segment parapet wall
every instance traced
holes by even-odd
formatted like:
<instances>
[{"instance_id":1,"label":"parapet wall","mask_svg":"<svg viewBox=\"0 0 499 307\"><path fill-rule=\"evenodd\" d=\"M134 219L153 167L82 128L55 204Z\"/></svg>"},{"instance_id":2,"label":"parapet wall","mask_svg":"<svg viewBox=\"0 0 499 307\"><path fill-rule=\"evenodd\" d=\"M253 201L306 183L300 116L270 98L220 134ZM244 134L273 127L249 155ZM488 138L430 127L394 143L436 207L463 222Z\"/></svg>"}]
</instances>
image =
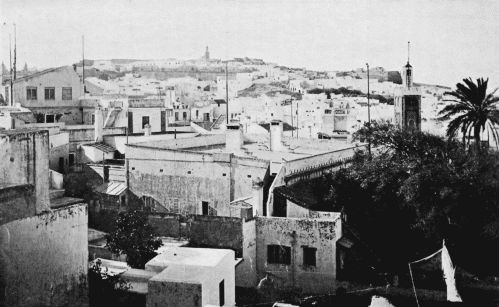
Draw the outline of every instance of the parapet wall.
<instances>
[{"instance_id":1,"label":"parapet wall","mask_svg":"<svg viewBox=\"0 0 499 307\"><path fill-rule=\"evenodd\" d=\"M2 233L0 245L1 265L8 270L4 276L6 287L6 306L86 306L88 298L87 286L88 252L87 225L88 221L86 204L76 204L31 217L13 221L0 227Z\"/></svg>"},{"instance_id":2,"label":"parapet wall","mask_svg":"<svg viewBox=\"0 0 499 307\"><path fill-rule=\"evenodd\" d=\"M216 216L190 215L181 218L179 215L157 214L149 216L149 222L156 230L160 236L177 237L183 237L189 240L191 245L200 247L223 248L231 249L235 251L237 257L241 257L243 240L243 220L240 218Z\"/></svg>"}]
</instances>

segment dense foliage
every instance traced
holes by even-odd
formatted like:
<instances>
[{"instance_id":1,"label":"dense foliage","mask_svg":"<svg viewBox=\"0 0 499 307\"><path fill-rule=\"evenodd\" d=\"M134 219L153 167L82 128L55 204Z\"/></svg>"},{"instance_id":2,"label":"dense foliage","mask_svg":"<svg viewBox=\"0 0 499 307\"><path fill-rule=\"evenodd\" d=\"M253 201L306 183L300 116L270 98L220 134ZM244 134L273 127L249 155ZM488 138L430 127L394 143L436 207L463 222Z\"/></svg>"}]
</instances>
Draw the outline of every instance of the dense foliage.
<instances>
[{"instance_id":1,"label":"dense foliage","mask_svg":"<svg viewBox=\"0 0 499 307\"><path fill-rule=\"evenodd\" d=\"M126 258L127 262L131 267L143 269L146 263L155 256L157 255L156 250L162 245L162 241L158 239L152 227L148 222L148 213L140 210L132 210L125 212L119 212L113 231L106 236L107 242L107 246L112 253L119 254L126 254Z\"/></svg>"},{"instance_id":2,"label":"dense foliage","mask_svg":"<svg viewBox=\"0 0 499 307\"><path fill-rule=\"evenodd\" d=\"M479 78L475 84L471 78L467 79L463 79L463 83L457 83L455 91L445 93L449 98L444 100L451 103L445 106L439 113L442 119L447 119L452 118L448 125L447 132L448 137L453 138L459 131L462 135L463 145L465 141L466 135L472 132L477 150L480 150L481 131L489 130L497 144L499 137L494 127L499 125L499 110L496 109L496 105L499 101L499 97L493 95L497 90L487 93L488 79Z\"/></svg>"},{"instance_id":3,"label":"dense foliage","mask_svg":"<svg viewBox=\"0 0 499 307\"><path fill-rule=\"evenodd\" d=\"M100 260L96 260L90 268L88 273L89 287L89 304L94 307L101 306L134 306L130 304L130 294L126 291L130 289L130 284L119 277L121 276L110 274L106 269L102 267Z\"/></svg>"},{"instance_id":4,"label":"dense foliage","mask_svg":"<svg viewBox=\"0 0 499 307\"><path fill-rule=\"evenodd\" d=\"M324 193L324 200L337 210L346 213L348 225L357 230L359 236L372 250L376 260L375 266L386 271L407 271L407 262L426 255L440 247L444 238L458 265L476 273L499 273L499 251L493 248L499 241L499 156L497 152L466 152L460 142L421 132L412 133L399 130L388 123L373 122L370 129L366 126L358 131L354 137L365 140L369 135L374 146L378 146L371 157L359 152L351 166L322 179L322 186L329 186L328 193Z\"/></svg>"}]
</instances>

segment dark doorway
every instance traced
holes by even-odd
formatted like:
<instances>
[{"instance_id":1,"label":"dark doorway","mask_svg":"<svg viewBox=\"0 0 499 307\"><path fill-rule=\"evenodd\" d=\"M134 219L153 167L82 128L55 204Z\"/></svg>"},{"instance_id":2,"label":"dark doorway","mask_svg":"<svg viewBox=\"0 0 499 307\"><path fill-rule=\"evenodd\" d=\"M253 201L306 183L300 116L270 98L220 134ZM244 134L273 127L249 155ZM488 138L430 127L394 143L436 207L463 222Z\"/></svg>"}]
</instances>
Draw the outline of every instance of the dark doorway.
<instances>
[{"instance_id":1,"label":"dark doorway","mask_svg":"<svg viewBox=\"0 0 499 307\"><path fill-rule=\"evenodd\" d=\"M225 304L225 293L224 284L224 280L222 280L219 284L219 304L220 306L224 306Z\"/></svg>"},{"instance_id":2,"label":"dark doorway","mask_svg":"<svg viewBox=\"0 0 499 307\"><path fill-rule=\"evenodd\" d=\"M202 201L202 215L208 215L209 213L209 206L208 202L204 201Z\"/></svg>"},{"instance_id":3,"label":"dark doorway","mask_svg":"<svg viewBox=\"0 0 499 307\"><path fill-rule=\"evenodd\" d=\"M75 159L75 154L71 153L69 155L69 165L70 167L74 165Z\"/></svg>"},{"instance_id":4,"label":"dark doorway","mask_svg":"<svg viewBox=\"0 0 499 307\"><path fill-rule=\"evenodd\" d=\"M166 130L166 111L161 111L161 132L165 132Z\"/></svg>"},{"instance_id":5,"label":"dark doorway","mask_svg":"<svg viewBox=\"0 0 499 307\"><path fill-rule=\"evenodd\" d=\"M280 217L286 217L287 215L287 201L285 197L284 197L279 193L274 193L274 206L273 215L271 216Z\"/></svg>"},{"instance_id":6,"label":"dark doorway","mask_svg":"<svg viewBox=\"0 0 499 307\"><path fill-rule=\"evenodd\" d=\"M60 157L59 160L58 165L58 169L59 173L64 174L64 162L65 162L63 157Z\"/></svg>"},{"instance_id":7,"label":"dark doorway","mask_svg":"<svg viewBox=\"0 0 499 307\"><path fill-rule=\"evenodd\" d=\"M133 114L132 112L128 112L128 134L132 134L133 132Z\"/></svg>"},{"instance_id":8,"label":"dark doorway","mask_svg":"<svg viewBox=\"0 0 499 307\"><path fill-rule=\"evenodd\" d=\"M105 166L104 165L103 170L104 181L107 182L109 181L109 166Z\"/></svg>"}]
</instances>

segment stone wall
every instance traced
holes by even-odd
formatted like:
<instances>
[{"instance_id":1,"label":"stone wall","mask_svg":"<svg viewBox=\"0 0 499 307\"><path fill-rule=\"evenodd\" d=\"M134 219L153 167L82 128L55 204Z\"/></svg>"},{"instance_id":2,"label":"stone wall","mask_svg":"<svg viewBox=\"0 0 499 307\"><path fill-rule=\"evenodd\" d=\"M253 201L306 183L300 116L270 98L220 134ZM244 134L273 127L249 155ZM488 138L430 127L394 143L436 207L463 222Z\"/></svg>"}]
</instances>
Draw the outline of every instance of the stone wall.
<instances>
[{"instance_id":1,"label":"stone wall","mask_svg":"<svg viewBox=\"0 0 499 307\"><path fill-rule=\"evenodd\" d=\"M2 251L5 256L2 265L8 268L6 280L6 306L85 306L88 300L87 285L88 254L87 223L87 209L85 204L76 204L38 215L13 221L1 226L8 236L1 236L7 238L7 242L1 242Z\"/></svg>"}]
</instances>

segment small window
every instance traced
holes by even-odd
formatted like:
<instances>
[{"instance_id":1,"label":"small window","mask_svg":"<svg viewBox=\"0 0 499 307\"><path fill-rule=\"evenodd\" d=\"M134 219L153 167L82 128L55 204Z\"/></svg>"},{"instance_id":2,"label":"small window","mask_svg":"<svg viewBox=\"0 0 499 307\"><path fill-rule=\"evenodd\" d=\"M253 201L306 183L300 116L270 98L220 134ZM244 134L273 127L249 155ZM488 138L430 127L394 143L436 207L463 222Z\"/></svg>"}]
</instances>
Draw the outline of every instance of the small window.
<instances>
[{"instance_id":1,"label":"small window","mask_svg":"<svg viewBox=\"0 0 499 307\"><path fill-rule=\"evenodd\" d=\"M224 306L225 304L225 293L224 280L222 280L219 284L219 304L220 306Z\"/></svg>"},{"instance_id":2,"label":"small window","mask_svg":"<svg viewBox=\"0 0 499 307\"><path fill-rule=\"evenodd\" d=\"M55 121L55 116L52 114L46 114L45 117L45 123L54 123Z\"/></svg>"},{"instance_id":3,"label":"small window","mask_svg":"<svg viewBox=\"0 0 499 307\"><path fill-rule=\"evenodd\" d=\"M325 112L325 114L331 114L332 112L332 110L328 109L326 109Z\"/></svg>"},{"instance_id":4,"label":"small window","mask_svg":"<svg viewBox=\"0 0 499 307\"><path fill-rule=\"evenodd\" d=\"M187 112L183 112L183 120L186 121L187 119Z\"/></svg>"},{"instance_id":5,"label":"small window","mask_svg":"<svg viewBox=\"0 0 499 307\"><path fill-rule=\"evenodd\" d=\"M268 245L267 248L267 263L272 264L284 264L289 265L291 262L291 248L287 246L277 245Z\"/></svg>"},{"instance_id":6,"label":"small window","mask_svg":"<svg viewBox=\"0 0 499 307\"><path fill-rule=\"evenodd\" d=\"M179 113L177 112L175 112L175 121L178 121L179 119Z\"/></svg>"},{"instance_id":7,"label":"small window","mask_svg":"<svg viewBox=\"0 0 499 307\"><path fill-rule=\"evenodd\" d=\"M303 265L306 266L316 266L316 248L307 247L303 247Z\"/></svg>"},{"instance_id":8,"label":"small window","mask_svg":"<svg viewBox=\"0 0 499 307\"><path fill-rule=\"evenodd\" d=\"M46 87L45 90L45 100L55 100L55 88L53 87Z\"/></svg>"},{"instance_id":9,"label":"small window","mask_svg":"<svg viewBox=\"0 0 499 307\"><path fill-rule=\"evenodd\" d=\"M62 90L62 100L72 100L72 88L70 87L63 87Z\"/></svg>"},{"instance_id":10,"label":"small window","mask_svg":"<svg viewBox=\"0 0 499 307\"><path fill-rule=\"evenodd\" d=\"M94 125L95 123L95 114L92 114L91 117L91 124Z\"/></svg>"},{"instance_id":11,"label":"small window","mask_svg":"<svg viewBox=\"0 0 499 307\"><path fill-rule=\"evenodd\" d=\"M196 110L196 119L200 118L199 117L199 110Z\"/></svg>"},{"instance_id":12,"label":"small window","mask_svg":"<svg viewBox=\"0 0 499 307\"><path fill-rule=\"evenodd\" d=\"M27 100L37 100L37 88L35 87L29 87L26 89L27 93Z\"/></svg>"}]
</instances>

